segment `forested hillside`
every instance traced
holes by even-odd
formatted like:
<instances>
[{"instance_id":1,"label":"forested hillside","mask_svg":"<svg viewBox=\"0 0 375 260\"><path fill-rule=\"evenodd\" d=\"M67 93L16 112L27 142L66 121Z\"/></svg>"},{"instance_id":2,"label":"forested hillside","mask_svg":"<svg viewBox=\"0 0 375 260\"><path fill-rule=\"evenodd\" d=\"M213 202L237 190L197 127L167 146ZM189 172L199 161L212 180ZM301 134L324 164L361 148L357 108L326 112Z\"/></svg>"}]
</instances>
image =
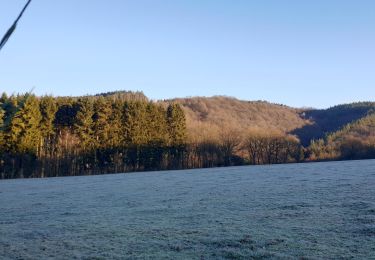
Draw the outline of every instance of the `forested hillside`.
<instances>
[{"instance_id":1,"label":"forested hillside","mask_svg":"<svg viewBox=\"0 0 375 260\"><path fill-rule=\"evenodd\" d=\"M375 112L373 112L368 115L360 119L346 125L338 131L329 134L324 138L312 142L309 148L310 153L309 160L326 160L339 158L342 159L352 159L375 158Z\"/></svg>"},{"instance_id":2,"label":"forested hillside","mask_svg":"<svg viewBox=\"0 0 375 260\"><path fill-rule=\"evenodd\" d=\"M261 130L265 129L276 132L280 132L285 134L302 127L308 124L308 121L300 116L300 110L286 106L262 101L242 101L234 98L222 96L209 97L211 98L202 97L198 97L179 99L174 99L171 101L181 104L185 112L189 131L193 136L208 135L216 135L224 128L233 128L243 133L252 130Z\"/></svg>"},{"instance_id":3,"label":"forested hillside","mask_svg":"<svg viewBox=\"0 0 375 260\"><path fill-rule=\"evenodd\" d=\"M374 111L375 111L375 102L360 102L356 103L339 105L326 109L316 110L312 109L304 111L301 115L304 118L310 121L311 123L301 128L296 129L291 132L298 136L302 144L306 146L309 145L311 140L323 138L326 134L337 131L346 125L359 119L366 116Z\"/></svg>"},{"instance_id":4,"label":"forested hillside","mask_svg":"<svg viewBox=\"0 0 375 260\"><path fill-rule=\"evenodd\" d=\"M244 101L229 97L221 96L209 97L197 97L178 99L173 99L173 101L181 104L186 114L188 129L193 136L202 135L208 131L208 135L215 135L224 128L234 128L242 132L258 130L260 131L277 132L296 136L304 146L308 146L312 140L323 138L325 135L338 130L347 124L364 117L375 110L375 102L360 102L356 103L339 105L326 109L298 109L278 104L274 104L264 101Z\"/></svg>"},{"instance_id":5,"label":"forested hillside","mask_svg":"<svg viewBox=\"0 0 375 260\"><path fill-rule=\"evenodd\" d=\"M155 102L151 101L141 92L120 91L80 97L57 97L45 96L39 97L32 94L14 95L8 96L4 93L0 99L0 178L37 177L84 175L150 170L178 169L253 164L265 164L324 160L375 158L375 103L356 103L337 106L324 110L298 109L262 101L249 102L221 96L208 98L203 97L168 100Z\"/></svg>"}]
</instances>

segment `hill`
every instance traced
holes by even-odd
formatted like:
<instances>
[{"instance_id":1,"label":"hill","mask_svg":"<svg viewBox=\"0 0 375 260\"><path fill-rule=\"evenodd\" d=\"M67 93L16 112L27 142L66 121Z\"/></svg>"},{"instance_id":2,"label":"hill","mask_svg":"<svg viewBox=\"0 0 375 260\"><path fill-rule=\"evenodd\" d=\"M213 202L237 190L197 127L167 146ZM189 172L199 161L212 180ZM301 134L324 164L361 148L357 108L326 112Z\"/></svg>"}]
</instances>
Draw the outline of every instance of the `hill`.
<instances>
[{"instance_id":1,"label":"hill","mask_svg":"<svg viewBox=\"0 0 375 260\"><path fill-rule=\"evenodd\" d=\"M226 128L236 129L243 133L255 129L266 132L277 132L296 136L304 146L308 146L312 140L322 138L328 134L339 130L348 124L364 117L375 110L375 102L364 102L339 105L326 109L300 109L278 104L275 104L264 101L243 101L235 98L222 96L215 96L213 97L203 97L179 98L168 101L171 102L177 102L182 106L185 112L189 134L192 136L207 135L214 135Z\"/></svg>"},{"instance_id":2,"label":"hill","mask_svg":"<svg viewBox=\"0 0 375 260\"><path fill-rule=\"evenodd\" d=\"M357 103L345 104L339 105L326 109L315 110L313 109L304 111L301 115L304 119L308 120L311 123L299 128L295 129L292 133L300 138L302 144L306 146L309 145L312 139L318 139L322 138L328 134L339 130L349 123L356 121L366 116L371 113L375 110L375 102L359 102Z\"/></svg>"},{"instance_id":3,"label":"hill","mask_svg":"<svg viewBox=\"0 0 375 260\"><path fill-rule=\"evenodd\" d=\"M309 148L310 152L310 160L323 160L339 158L342 159L354 159L375 158L375 112L371 111L368 115L346 125L339 130L331 133L326 136L325 137L313 142Z\"/></svg>"},{"instance_id":4,"label":"hill","mask_svg":"<svg viewBox=\"0 0 375 260\"><path fill-rule=\"evenodd\" d=\"M236 129L240 132L245 132L251 129L263 129L285 133L288 133L296 129L301 128L309 124L309 121L300 116L302 110L282 105L274 104L264 101L243 101L235 98L222 96L215 96L213 97L204 97L182 98L170 100L180 104L184 109L186 117L188 130L191 135L197 135L208 134L213 135L225 128L229 128Z\"/></svg>"},{"instance_id":5,"label":"hill","mask_svg":"<svg viewBox=\"0 0 375 260\"><path fill-rule=\"evenodd\" d=\"M111 173L133 171L179 169L254 164L267 164L297 162L308 160L326 160L375 158L375 103L367 102L340 105L325 109L300 109L262 101L242 101L234 98L221 96L185 98L161 101L151 101L141 92L120 91L79 97L59 97L43 96L39 97L29 93L8 96L4 93L0 98L0 178L37 177Z\"/></svg>"}]
</instances>

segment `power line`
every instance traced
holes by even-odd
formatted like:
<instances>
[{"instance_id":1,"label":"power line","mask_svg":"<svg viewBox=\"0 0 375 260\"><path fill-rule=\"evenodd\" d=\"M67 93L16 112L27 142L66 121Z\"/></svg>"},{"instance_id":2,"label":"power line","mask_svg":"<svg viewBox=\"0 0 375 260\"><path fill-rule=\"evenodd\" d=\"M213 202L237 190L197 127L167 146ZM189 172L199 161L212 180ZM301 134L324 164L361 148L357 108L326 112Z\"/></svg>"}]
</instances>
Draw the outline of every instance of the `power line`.
<instances>
[{"instance_id":1,"label":"power line","mask_svg":"<svg viewBox=\"0 0 375 260\"><path fill-rule=\"evenodd\" d=\"M2 39L0 43L0 52L1 50L9 39L15 30L18 22L21 18L27 8L31 2L33 0L28 0L28 1L22 10L17 18L12 25L5 34Z\"/></svg>"}]
</instances>

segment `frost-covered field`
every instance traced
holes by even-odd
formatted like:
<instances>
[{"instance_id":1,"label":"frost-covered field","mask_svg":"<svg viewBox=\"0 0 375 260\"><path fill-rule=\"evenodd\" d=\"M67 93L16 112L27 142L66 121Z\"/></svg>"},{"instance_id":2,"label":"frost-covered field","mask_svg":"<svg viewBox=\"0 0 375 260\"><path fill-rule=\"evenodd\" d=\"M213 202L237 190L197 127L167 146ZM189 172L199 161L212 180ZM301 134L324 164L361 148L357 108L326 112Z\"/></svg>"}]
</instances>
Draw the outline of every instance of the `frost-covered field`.
<instances>
[{"instance_id":1,"label":"frost-covered field","mask_svg":"<svg viewBox=\"0 0 375 260\"><path fill-rule=\"evenodd\" d=\"M375 259L375 160L360 161L224 168L178 171L123 174L99 176L0 181L0 259L36 259L57 258L61 259L84 258L174 259L267 258L350 258Z\"/></svg>"}]
</instances>

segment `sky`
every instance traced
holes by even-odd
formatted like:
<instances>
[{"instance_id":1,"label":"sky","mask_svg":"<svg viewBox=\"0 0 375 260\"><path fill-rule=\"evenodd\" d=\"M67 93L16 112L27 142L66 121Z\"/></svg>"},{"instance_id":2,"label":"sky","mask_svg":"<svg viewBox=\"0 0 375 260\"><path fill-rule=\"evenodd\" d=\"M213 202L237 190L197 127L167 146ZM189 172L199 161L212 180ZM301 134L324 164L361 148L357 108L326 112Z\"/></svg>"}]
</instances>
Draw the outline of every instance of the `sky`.
<instances>
[{"instance_id":1,"label":"sky","mask_svg":"<svg viewBox=\"0 0 375 260\"><path fill-rule=\"evenodd\" d=\"M315 0L311 1L287 0L113 0L33 0L12 37L0 53L0 92L15 93L33 90L38 95L50 94L58 96L94 94L118 90L142 90L149 98L157 100L178 97L224 95L246 100L264 100L296 107L308 107L325 108L336 104L360 101L375 101L375 0ZM0 0L0 31L1 37L10 26L27 0Z\"/></svg>"}]
</instances>

